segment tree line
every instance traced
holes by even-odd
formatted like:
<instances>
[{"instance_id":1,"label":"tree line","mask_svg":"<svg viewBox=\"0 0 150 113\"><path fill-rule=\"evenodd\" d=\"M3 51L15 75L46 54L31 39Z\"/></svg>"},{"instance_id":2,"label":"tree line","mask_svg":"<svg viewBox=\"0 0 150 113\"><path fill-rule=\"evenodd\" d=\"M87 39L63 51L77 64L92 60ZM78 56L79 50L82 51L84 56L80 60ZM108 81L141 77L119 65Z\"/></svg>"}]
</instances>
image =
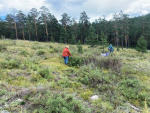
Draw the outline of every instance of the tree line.
<instances>
[{"instance_id":1,"label":"tree line","mask_svg":"<svg viewBox=\"0 0 150 113\"><path fill-rule=\"evenodd\" d=\"M91 23L88 16L85 11L81 12L80 15L78 22L73 18L71 18L68 14L64 13L60 16L62 16L61 20L57 20L57 19L54 15L50 13L49 9L44 6L42 6L39 12L36 8L32 8L28 14L26 15L21 11L19 11L15 9L11 9L11 13L6 15L5 20L0 19L0 38L16 39L25 40L39 41L68 43L73 44L77 44L78 40L82 44L90 44L94 46L94 45L99 44L111 43L114 45L119 46L123 48L134 47L136 47L138 39L139 39L141 35L144 37L147 42L148 46L149 49L150 47L150 14L148 14L144 16L140 16L133 18L129 18L129 15L125 14L124 14L121 10L119 14L115 13L114 14L112 19L108 21L105 18L105 16L101 17L93 22Z\"/></svg>"}]
</instances>

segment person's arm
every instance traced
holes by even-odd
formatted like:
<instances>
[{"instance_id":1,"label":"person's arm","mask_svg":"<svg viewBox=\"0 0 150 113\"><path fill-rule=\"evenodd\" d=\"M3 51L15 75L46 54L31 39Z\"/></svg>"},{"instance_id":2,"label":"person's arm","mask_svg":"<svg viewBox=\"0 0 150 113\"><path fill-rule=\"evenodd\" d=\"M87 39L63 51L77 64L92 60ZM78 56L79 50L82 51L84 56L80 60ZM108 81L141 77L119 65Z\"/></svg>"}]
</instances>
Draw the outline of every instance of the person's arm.
<instances>
[{"instance_id":1,"label":"person's arm","mask_svg":"<svg viewBox=\"0 0 150 113\"><path fill-rule=\"evenodd\" d=\"M69 50L68 51L69 56L71 56L71 54Z\"/></svg>"}]
</instances>

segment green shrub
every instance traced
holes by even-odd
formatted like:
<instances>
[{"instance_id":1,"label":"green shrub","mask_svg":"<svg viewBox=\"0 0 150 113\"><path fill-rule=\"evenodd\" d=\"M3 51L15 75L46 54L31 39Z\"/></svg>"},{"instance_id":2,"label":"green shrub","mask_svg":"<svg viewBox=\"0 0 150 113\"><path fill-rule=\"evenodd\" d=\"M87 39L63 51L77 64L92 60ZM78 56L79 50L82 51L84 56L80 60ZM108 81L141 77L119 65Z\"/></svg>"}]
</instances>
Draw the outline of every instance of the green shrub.
<instances>
[{"instance_id":1,"label":"green shrub","mask_svg":"<svg viewBox=\"0 0 150 113\"><path fill-rule=\"evenodd\" d=\"M77 48L79 53L83 53L82 45L81 44L79 39L77 46Z\"/></svg>"},{"instance_id":2,"label":"green shrub","mask_svg":"<svg viewBox=\"0 0 150 113\"><path fill-rule=\"evenodd\" d=\"M140 90L141 92L140 82L136 79L125 79L127 80L122 80L119 84L119 90L123 95L129 99L138 99L138 94Z\"/></svg>"},{"instance_id":3,"label":"green shrub","mask_svg":"<svg viewBox=\"0 0 150 113\"><path fill-rule=\"evenodd\" d=\"M36 82L40 80L41 78L41 76L37 74L36 75L32 74L34 75L31 75L31 80L30 78L31 82Z\"/></svg>"},{"instance_id":4,"label":"green shrub","mask_svg":"<svg viewBox=\"0 0 150 113\"><path fill-rule=\"evenodd\" d=\"M39 67L38 65L31 65L30 69L34 70L32 71L37 71Z\"/></svg>"},{"instance_id":5,"label":"green shrub","mask_svg":"<svg viewBox=\"0 0 150 113\"><path fill-rule=\"evenodd\" d=\"M141 36L138 40L137 43L136 50L143 53L146 52L147 52L147 44L148 46L147 41L144 37L145 36Z\"/></svg>"},{"instance_id":6,"label":"green shrub","mask_svg":"<svg viewBox=\"0 0 150 113\"><path fill-rule=\"evenodd\" d=\"M44 47L42 46L33 45L31 48L35 50L40 49L44 49Z\"/></svg>"},{"instance_id":7,"label":"green shrub","mask_svg":"<svg viewBox=\"0 0 150 113\"><path fill-rule=\"evenodd\" d=\"M4 89L0 89L0 96L7 94L7 91ZM1 85L0 84L0 86L1 86Z\"/></svg>"},{"instance_id":8,"label":"green shrub","mask_svg":"<svg viewBox=\"0 0 150 113\"><path fill-rule=\"evenodd\" d=\"M53 49L49 49L49 52L52 53L57 52Z\"/></svg>"},{"instance_id":9,"label":"green shrub","mask_svg":"<svg viewBox=\"0 0 150 113\"><path fill-rule=\"evenodd\" d=\"M119 51L119 46L117 46L117 51Z\"/></svg>"},{"instance_id":10,"label":"green shrub","mask_svg":"<svg viewBox=\"0 0 150 113\"><path fill-rule=\"evenodd\" d=\"M19 54L25 56L26 58L29 54L26 50L22 50Z\"/></svg>"},{"instance_id":11,"label":"green shrub","mask_svg":"<svg viewBox=\"0 0 150 113\"><path fill-rule=\"evenodd\" d=\"M45 112L46 113L87 113L91 112L87 110L89 110L89 107L88 109L83 106L85 105L81 105L84 103L80 103L82 102L77 100L72 96L64 93L58 94L51 94L51 92L47 93L44 93L44 96L42 93L42 98L33 100L33 102L32 102L34 106L33 106L31 105L30 109L33 109L33 107L36 106L36 111L39 111L39 109ZM34 111L35 113L35 110Z\"/></svg>"},{"instance_id":12,"label":"green shrub","mask_svg":"<svg viewBox=\"0 0 150 113\"><path fill-rule=\"evenodd\" d=\"M48 48L53 49L53 46L51 45L48 46L50 47Z\"/></svg>"},{"instance_id":13,"label":"green shrub","mask_svg":"<svg viewBox=\"0 0 150 113\"><path fill-rule=\"evenodd\" d=\"M79 56L71 56L70 58L69 56L68 65L71 66L78 67L82 65L83 65L83 58Z\"/></svg>"},{"instance_id":14,"label":"green shrub","mask_svg":"<svg viewBox=\"0 0 150 113\"><path fill-rule=\"evenodd\" d=\"M7 48L5 44L1 43L0 44L0 52L2 52L6 50Z\"/></svg>"},{"instance_id":15,"label":"green shrub","mask_svg":"<svg viewBox=\"0 0 150 113\"><path fill-rule=\"evenodd\" d=\"M53 77L49 68L48 67L44 67L41 69L39 69L38 74L42 76L44 78L48 79L52 79Z\"/></svg>"},{"instance_id":16,"label":"green shrub","mask_svg":"<svg viewBox=\"0 0 150 113\"><path fill-rule=\"evenodd\" d=\"M89 90L85 90L82 94L81 92L81 97L86 101L90 99L90 96L94 95L93 94L93 92Z\"/></svg>"},{"instance_id":17,"label":"green shrub","mask_svg":"<svg viewBox=\"0 0 150 113\"><path fill-rule=\"evenodd\" d=\"M19 68L19 67L21 63L19 60L13 59L8 60L10 61L2 61L0 64L1 68L6 68L10 69Z\"/></svg>"},{"instance_id":18,"label":"green shrub","mask_svg":"<svg viewBox=\"0 0 150 113\"><path fill-rule=\"evenodd\" d=\"M102 98L97 99L99 100L95 100L92 102L94 106L94 110L95 112L94 113L96 112L101 113L112 113L113 109L113 108L110 103L111 102L105 102L100 99Z\"/></svg>"},{"instance_id":19,"label":"green shrub","mask_svg":"<svg viewBox=\"0 0 150 113\"><path fill-rule=\"evenodd\" d=\"M108 57L110 56L106 57L97 57L93 55L87 55L84 57L82 57L84 64L86 64L86 65L90 63L92 63L96 66L101 68L110 69L114 72L118 72L117 73L121 71L122 64L122 60L118 57Z\"/></svg>"},{"instance_id":20,"label":"green shrub","mask_svg":"<svg viewBox=\"0 0 150 113\"><path fill-rule=\"evenodd\" d=\"M150 98L150 94L147 90L147 92L143 90L146 90L145 87L141 86L141 85L140 81L134 78L133 79L129 79L123 80L119 83L119 90L121 93L122 94L132 102L135 102L133 101L137 100L141 103L140 104L144 106L144 103L145 99L149 102L147 103L150 107L150 102L149 104Z\"/></svg>"},{"instance_id":21,"label":"green shrub","mask_svg":"<svg viewBox=\"0 0 150 113\"><path fill-rule=\"evenodd\" d=\"M45 54L45 51L41 49L37 51L36 54L37 55L41 55Z\"/></svg>"},{"instance_id":22,"label":"green shrub","mask_svg":"<svg viewBox=\"0 0 150 113\"><path fill-rule=\"evenodd\" d=\"M112 79L111 75L107 75L107 76L101 72L102 71L97 68L92 64L93 65L90 65L82 66L77 73L78 78L78 82L79 81L84 84L87 85L92 86L90 87L96 88L100 91L105 91L111 88L112 87L114 87L109 84L114 81L112 81L113 77Z\"/></svg>"},{"instance_id":23,"label":"green shrub","mask_svg":"<svg viewBox=\"0 0 150 113\"><path fill-rule=\"evenodd\" d=\"M59 48L54 48L54 52L60 52L63 51Z\"/></svg>"},{"instance_id":24,"label":"green shrub","mask_svg":"<svg viewBox=\"0 0 150 113\"><path fill-rule=\"evenodd\" d=\"M15 40L12 40L12 45L17 45Z\"/></svg>"},{"instance_id":25,"label":"green shrub","mask_svg":"<svg viewBox=\"0 0 150 113\"><path fill-rule=\"evenodd\" d=\"M15 68L19 68L20 62L18 60L12 59L11 59L8 64L8 66L10 69Z\"/></svg>"},{"instance_id":26,"label":"green shrub","mask_svg":"<svg viewBox=\"0 0 150 113\"><path fill-rule=\"evenodd\" d=\"M25 101L20 101L22 102L19 104L24 105L26 104Z\"/></svg>"},{"instance_id":27,"label":"green shrub","mask_svg":"<svg viewBox=\"0 0 150 113\"><path fill-rule=\"evenodd\" d=\"M120 58L116 57L104 57L102 58L101 58L99 63L100 65L100 67L105 67L103 68L109 69L109 68L113 70L113 71L120 72L121 66L122 68L122 63Z\"/></svg>"}]
</instances>

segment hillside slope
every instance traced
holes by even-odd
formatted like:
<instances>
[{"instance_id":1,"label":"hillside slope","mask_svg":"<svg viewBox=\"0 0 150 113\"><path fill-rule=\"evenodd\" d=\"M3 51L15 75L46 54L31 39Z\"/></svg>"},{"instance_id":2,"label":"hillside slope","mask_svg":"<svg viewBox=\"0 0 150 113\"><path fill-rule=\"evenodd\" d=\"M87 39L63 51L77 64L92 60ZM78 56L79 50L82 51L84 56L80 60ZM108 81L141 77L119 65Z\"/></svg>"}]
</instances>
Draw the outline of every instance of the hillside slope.
<instances>
[{"instance_id":1,"label":"hillside slope","mask_svg":"<svg viewBox=\"0 0 150 113\"><path fill-rule=\"evenodd\" d=\"M36 113L53 113L57 112L62 113L94 113L101 112L99 113L112 112L116 113L127 112L149 112L150 102L150 50L148 53L142 54L132 49L126 49L118 51L115 49L114 53L107 57L101 56L101 50L99 46L95 48L89 48L87 45L83 46L83 53L78 53L76 45L70 45L70 51L72 55L69 59L69 65L65 65L62 56L62 51L65 46L64 44L56 43L49 43L33 42L17 40L0 40L0 111L6 110L13 113L19 112ZM98 97L97 101L89 98L96 94Z\"/></svg>"}]
</instances>

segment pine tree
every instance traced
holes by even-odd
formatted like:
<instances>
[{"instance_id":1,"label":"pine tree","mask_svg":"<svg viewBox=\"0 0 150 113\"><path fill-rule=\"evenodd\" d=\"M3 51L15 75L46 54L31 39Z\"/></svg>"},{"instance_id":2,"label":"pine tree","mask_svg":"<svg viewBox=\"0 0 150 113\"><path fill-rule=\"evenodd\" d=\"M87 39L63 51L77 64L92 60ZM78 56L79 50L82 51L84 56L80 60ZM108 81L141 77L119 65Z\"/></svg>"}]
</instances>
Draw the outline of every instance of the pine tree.
<instances>
[{"instance_id":1,"label":"pine tree","mask_svg":"<svg viewBox=\"0 0 150 113\"><path fill-rule=\"evenodd\" d=\"M101 34L101 38L100 36L101 40L101 41L103 52L105 52L104 49L107 45L108 44L107 40L107 36L103 34L105 33L102 31Z\"/></svg>"},{"instance_id":2,"label":"pine tree","mask_svg":"<svg viewBox=\"0 0 150 113\"><path fill-rule=\"evenodd\" d=\"M74 44L76 44L76 39L74 35L72 35L71 40L70 38L69 43Z\"/></svg>"},{"instance_id":3,"label":"pine tree","mask_svg":"<svg viewBox=\"0 0 150 113\"><path fill-rule=\"evenodd\" d=\"M79 53L83 53L82 44L81 46L80 39L77 44L78 51Z\"/></svg>"},{"instance_id":4,"label":"pine tree","mask_svg":"<svg viewBox=\"0 0 150 113\"><path fill-rule=\"evenodd\" d=\"M90 27L89 34L86 40L86 43L91 45L91 47L94 47L97 43L97 36L96 36L94 28L93 29L92 24Z\"/></svg>"},{"instance_id":5,"label":"pine tree","mask_svg":"<svg viewBox=\"0 0 150 113\"><path fill-rule=\"evenodd\" d=\"M136 50L143 53L147 51L147 42L144 37L145 36L141 36L138 40L137 43Z\"/></svg>"}]
</instances>

